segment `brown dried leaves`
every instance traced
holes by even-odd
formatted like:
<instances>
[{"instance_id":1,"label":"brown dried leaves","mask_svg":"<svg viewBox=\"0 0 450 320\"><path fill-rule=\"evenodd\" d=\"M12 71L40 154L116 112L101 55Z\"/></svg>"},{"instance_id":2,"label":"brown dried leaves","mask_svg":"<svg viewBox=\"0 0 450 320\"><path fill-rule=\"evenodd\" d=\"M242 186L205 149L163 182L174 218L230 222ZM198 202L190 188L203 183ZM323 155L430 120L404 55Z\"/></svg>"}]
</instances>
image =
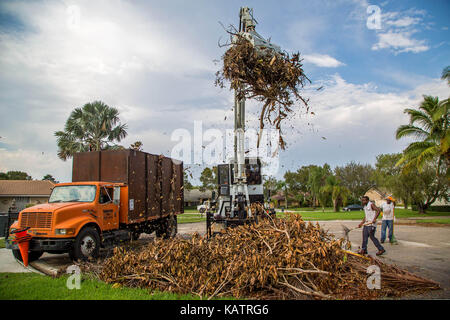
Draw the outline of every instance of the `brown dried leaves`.
<instances>
[{"instance_id":1,"label":"brown dried leaves","mask_svg":"<svg viewBox=\"0 0 450 320\"><path fill-rule=\"evenodd\" d=\"M263 103L260 115L260 129L263 129L266 122L277 129L281 130L282 121L294 111L295 103L300 100L303 106L308 106L308 100L304 98L300 95L300 91L309 80L304 73L299 53L293 54L292 56L287 53L277 54L268 49L261 53L257 53L249 41L239 35L235 35L238 39L235 44L228 49L222 57L223 65L222 69L216 73L216 85L223 88L225 79L230 82L230 89L236 90L239 98L255 99ZM285 144L280 131L280 145L284 150Z\"/></svg>"},{"instance_id":2,"label":"brown dried leaves","mask_svg":"<svg viewBox=\"0 0 450 320\"><path fill-rule=\"evenodd\" d=\"M352 256L346 257L341 248L342 240L336 240L319 226L304 222L297 214L285 219L266 219L255 225L248 225L230 229L210 240L195 235L189 240L178 238L167 240L157 240L146 246L133 251L117 249L112 257L106 260L100 276L103 281L180 293L192 293L203 297L228 296L242 297L294 299L303 298L373 298L379 295L398 295L406 287L410 288L417 283L427 290L436 285L407 273L408 282L396 276L400 271L392 267L380 264L388 274L383 283L383 290L368 290L366 286L367 275L365 268L374 262L359 259Z\"/></svg>"}]
</instances>

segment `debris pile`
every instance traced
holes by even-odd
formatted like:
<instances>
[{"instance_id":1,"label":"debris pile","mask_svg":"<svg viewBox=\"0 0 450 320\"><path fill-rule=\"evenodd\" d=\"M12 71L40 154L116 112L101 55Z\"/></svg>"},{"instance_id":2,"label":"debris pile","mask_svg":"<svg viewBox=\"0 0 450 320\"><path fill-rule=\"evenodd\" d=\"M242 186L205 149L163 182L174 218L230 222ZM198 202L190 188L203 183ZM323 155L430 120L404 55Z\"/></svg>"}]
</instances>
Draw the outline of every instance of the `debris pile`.
<instances>
[{"instance_id":1,"label":"debris pile","mask_svg":"<svg viewBox=\"0 0 450 320\"><path fill-rule=\"evenodd\" d=\"M281 122L292 113L296 102L300 101L304 106L308 107L308 100L300 95L300 91L308 80L303 70L299 52L291 55L285 52L277 53L270 49L256 50L248 40L238 34L232 34L236 39L222 57L223 65L222 69L216 73L216 85L223 88L226 80L230 82L230 89L236 90L238 98L255 99L263 103L259 118L261 131L267 122L268 123L281 131ZM285 143L280 133L280 139L279 143L281 148L285 149Z\"/></svg>"},{"instance_id":2,"label":"debris pile","mask_svg":"<svg viewBox=\"0 0 450 320\"><path fill-rule=\"evenodd\" d=\"M239 298L280 299L368 299L387 296L397 296L412 291L420 291L440 288L437 283L421 278L397 267L384 264L377 260L368 260L348 254L341 248L343 240L337 240L318 225L304 222L298 215L293 215L286 219L264 219L260 223L230 228L210 240L195 234L190 240L179 238L165 240L158 239L147 245L134 250L116 248L113 256L105 260L99 275L101 280L127 286L148 288L152 290L156 290L195 294L201 297L233 296ZM368 290L367 285L367 266L377 264L381 270L381 290Z\"/></svg>"}]
</instances>

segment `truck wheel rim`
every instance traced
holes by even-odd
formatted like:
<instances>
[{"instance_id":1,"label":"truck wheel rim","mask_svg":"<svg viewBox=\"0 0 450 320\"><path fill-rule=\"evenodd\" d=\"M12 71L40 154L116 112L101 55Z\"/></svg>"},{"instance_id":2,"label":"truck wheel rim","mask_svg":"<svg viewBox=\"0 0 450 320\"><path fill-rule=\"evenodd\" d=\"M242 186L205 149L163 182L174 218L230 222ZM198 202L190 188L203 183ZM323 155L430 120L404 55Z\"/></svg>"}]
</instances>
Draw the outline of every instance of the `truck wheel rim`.
<instances>
[{"instance_id":1,"label":"truck wheel rim","mask_svg":"<svg viewBox=\"0 0 450 320\"><path fill-rule=\"evenodd\" d=\"M87 235L89 236L85 236L81 242L81 251L84 256L90 256L95 249L96 245L94 240L91 236Z\"/></svg>"}]
</instances>

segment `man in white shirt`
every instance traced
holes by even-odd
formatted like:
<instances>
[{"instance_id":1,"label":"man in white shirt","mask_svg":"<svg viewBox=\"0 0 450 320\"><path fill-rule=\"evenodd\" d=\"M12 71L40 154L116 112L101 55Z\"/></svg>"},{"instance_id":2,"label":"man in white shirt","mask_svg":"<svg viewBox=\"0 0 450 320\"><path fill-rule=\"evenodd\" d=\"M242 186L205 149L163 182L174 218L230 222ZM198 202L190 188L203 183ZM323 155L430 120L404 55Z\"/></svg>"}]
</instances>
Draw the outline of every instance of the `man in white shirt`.
<instances>
[{"instance_id":1,"label":"man in white shirt","mask_svg":"<svg viewBox=\"0 0 450 320\"><path fill-rule=\"evenodd\" d=\"M383 254L386 251L375 236L376 226L378 217L381 211L376 205L371 202L367 196L363 196L361 199L363 207L365 212L365 216L359 225L359 229L363 226L363 239L361 249L359 252L361 254L367 254L367 250L368 240L370 238L379 251L375 254L378 256Z\"/></svg>"},{"instance_id":2,"label":"man in white shirt","mask_svg":"<svg viewBox=\"0 0 450 320\"><path fill-rule=\"evenodd\" d=\"M384 243L386 238L386 228L389 228L389 232L388 236L391 243L393 243L393 234L394 212L394 204L393 199L392 197L388 197L385 202L382 206L383 218L382 216L381 238L381 243Z\"/></svg>"}]
</instances>

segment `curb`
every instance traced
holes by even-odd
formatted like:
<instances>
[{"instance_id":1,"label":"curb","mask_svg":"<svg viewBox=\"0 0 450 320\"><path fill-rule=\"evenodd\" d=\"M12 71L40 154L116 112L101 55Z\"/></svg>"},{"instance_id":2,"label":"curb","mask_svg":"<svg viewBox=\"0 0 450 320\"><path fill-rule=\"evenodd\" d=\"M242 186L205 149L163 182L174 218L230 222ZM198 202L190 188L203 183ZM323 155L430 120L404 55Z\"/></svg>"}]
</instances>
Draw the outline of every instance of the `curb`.
<instances>
[{"instance_id":1,"label":"curb","mask_svg":"<svg viewBox=\"0 0 450 320\"><path fill-rule=\"evenodd\" d=\"M33 269L37 270L39 273L47 275L53 277L58 277L61 273L61 269L59 269L55 268L44 262L39 260L37 260L32 262L28 265L31 265Z\"/></svg>"}]
</instances>

